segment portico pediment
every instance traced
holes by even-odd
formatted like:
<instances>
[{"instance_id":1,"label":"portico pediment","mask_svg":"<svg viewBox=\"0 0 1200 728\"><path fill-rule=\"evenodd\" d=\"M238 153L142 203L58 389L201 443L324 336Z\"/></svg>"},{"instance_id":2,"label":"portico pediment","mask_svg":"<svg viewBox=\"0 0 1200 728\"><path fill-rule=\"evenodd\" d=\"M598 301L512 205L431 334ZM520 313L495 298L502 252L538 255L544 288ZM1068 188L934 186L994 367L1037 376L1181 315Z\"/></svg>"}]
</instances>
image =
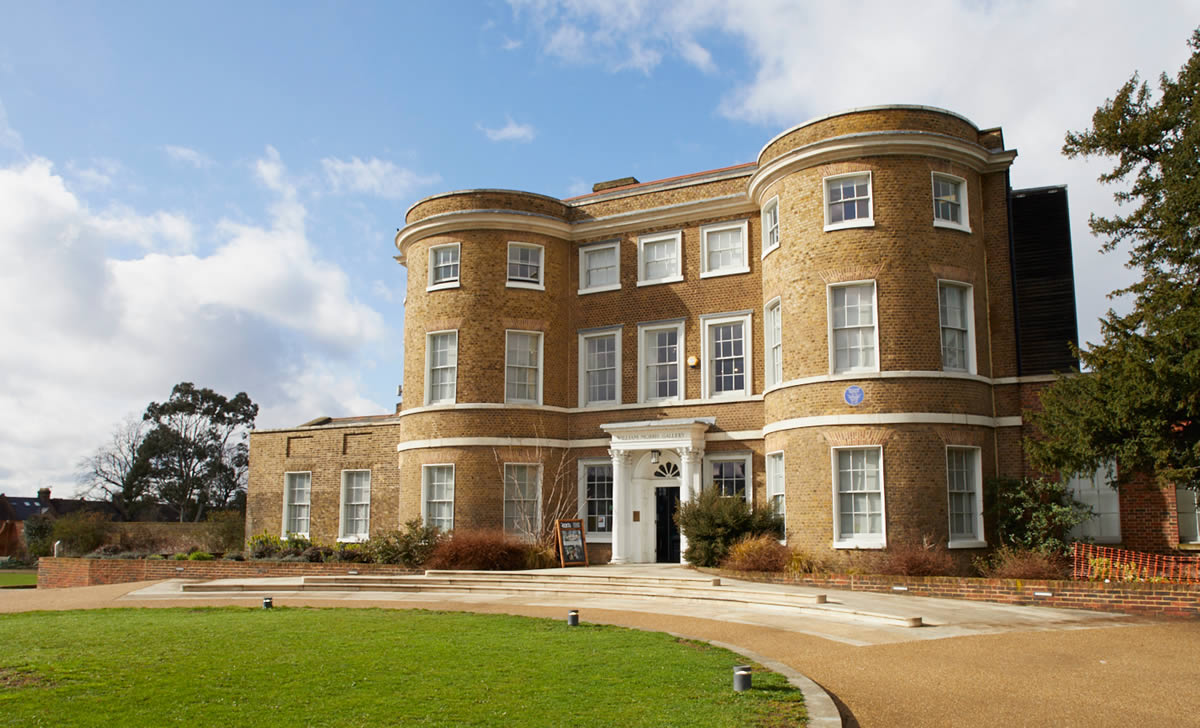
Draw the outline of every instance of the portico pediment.
<instances>
[{"instance_id":1,"label":"portico pediment","mask_svg":"<svg viewBox=\"0 0 1200 728\"><path fill-rule=\"evenodd\" d=\"M601 425L601 429L611 435L610 449L621 451L629 451L653 449L693 448L697 450L704 450L705 434L715 422L715 417L705 418L685 418L613 423Z\"/></svg>"}]
</instances>

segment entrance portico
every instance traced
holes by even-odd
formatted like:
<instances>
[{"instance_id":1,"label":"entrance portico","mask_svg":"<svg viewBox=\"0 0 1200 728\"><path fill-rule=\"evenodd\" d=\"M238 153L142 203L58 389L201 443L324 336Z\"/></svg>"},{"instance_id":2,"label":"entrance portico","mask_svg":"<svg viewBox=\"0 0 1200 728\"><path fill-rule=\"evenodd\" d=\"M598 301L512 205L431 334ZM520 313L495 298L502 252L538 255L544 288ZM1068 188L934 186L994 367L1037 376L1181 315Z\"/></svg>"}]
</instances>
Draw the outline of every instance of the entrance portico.
<instances>
[{"instance_id":1,"label":"entrance portico","mask_svg":"<svg viewBox=\"0 0 1200 728\"><path fill-rule=\"evenodd\" d=\"M715 422L715 417L673 419L605 424L600 427L612 437L609 452L613 465L613 518L611 563L645 563L660 560L662 548L659 531L677 528L670 521L671 510L655 502L670 498L670 488L678 488L680 503L688 503L701 489L700 479L706 432ZM681 534L678 543L680 564L684 561L682 555L687 545Z\"/></svg>"}]
</instances>

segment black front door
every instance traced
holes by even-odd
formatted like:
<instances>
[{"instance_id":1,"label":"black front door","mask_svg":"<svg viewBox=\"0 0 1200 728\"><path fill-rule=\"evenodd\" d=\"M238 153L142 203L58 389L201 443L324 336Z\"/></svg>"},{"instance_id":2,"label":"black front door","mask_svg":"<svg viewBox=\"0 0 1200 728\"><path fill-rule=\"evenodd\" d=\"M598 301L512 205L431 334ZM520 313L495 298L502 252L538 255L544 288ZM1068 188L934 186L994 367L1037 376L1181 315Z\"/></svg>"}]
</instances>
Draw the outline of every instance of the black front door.
<instances>
[{"instance_id":1,"label":"black front door","mask_svg":"<svg viewBox=\"0 0 1200 728\"><path fill-rule=\"evenodd\" d=\"M679 496L679 487L657 487L655 491L656 505L656 561L660 563L680 563L680 532L675 520Z\"/></svg>"}]
</instances>

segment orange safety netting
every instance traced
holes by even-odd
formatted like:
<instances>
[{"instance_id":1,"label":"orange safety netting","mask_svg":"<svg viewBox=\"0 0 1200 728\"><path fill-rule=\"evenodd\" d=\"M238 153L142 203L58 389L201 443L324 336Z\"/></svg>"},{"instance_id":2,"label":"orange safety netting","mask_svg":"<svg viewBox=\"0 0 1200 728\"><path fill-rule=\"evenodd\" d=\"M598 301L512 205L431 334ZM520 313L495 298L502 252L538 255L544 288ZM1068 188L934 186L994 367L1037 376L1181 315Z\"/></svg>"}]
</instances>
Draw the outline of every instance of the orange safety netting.
<instances>
[{"instance_id":1,"label":"orange safety netting","mask_svg":"<svg viewBox=\"0 0 1200 728\"><path fill-rule=\"evenodd\" d=\"M1077 542L1073 546L1073 578L1078 580L1126 582L1200 583L1200 557L1186 557L1152 554Z\"/></svg>"}]
</instances>

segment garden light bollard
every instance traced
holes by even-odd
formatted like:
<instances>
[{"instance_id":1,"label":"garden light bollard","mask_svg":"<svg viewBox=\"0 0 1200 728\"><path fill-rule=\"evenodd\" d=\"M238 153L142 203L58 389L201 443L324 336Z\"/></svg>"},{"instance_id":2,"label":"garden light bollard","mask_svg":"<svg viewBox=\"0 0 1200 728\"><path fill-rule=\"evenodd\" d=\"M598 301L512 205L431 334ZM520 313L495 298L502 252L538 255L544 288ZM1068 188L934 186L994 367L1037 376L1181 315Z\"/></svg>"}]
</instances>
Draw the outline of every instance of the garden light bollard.
<instances>
[{"instance_id":1,"label":"garden light bollard","mask_svg":"<svg viewBox=\"0 0 1200 728\"><path fill-rule=\"evenodd\" d=\"M263 609L273 609L273 599L270 597L263 597Z\"/></svg>"},{"instance_id":2,"label":"garden light bollard","mask_svg":"<svg viewBox=\"0 0 1200 728\"><path fill-rule=\"evenodd\" d=\"M53 554L56 559L62 556L62 540L54 541L53 550Z\"/></svg>"},{"instance_id":3,"label":"garden light bollard","mask_svg":"<svg viewBox=\"0 0 1200 728\"><path fill-rule=\"evenodd\" d=\"M752 687L751 668L749 665L738 665L733 667L734 673L733 686L734 692L742 692L748 690Z\"/></svg>"},{"instance_id":4,"label":"garden light bollard","mask_svg":"<svg viewBox=\"0 0 1200 728\"><path fill-rule=\"evenodd\" d=\"M567 621L568 626L579 626L579 614L578 610L569 610L568 614Z\"/></svg>"}]
</instances>

